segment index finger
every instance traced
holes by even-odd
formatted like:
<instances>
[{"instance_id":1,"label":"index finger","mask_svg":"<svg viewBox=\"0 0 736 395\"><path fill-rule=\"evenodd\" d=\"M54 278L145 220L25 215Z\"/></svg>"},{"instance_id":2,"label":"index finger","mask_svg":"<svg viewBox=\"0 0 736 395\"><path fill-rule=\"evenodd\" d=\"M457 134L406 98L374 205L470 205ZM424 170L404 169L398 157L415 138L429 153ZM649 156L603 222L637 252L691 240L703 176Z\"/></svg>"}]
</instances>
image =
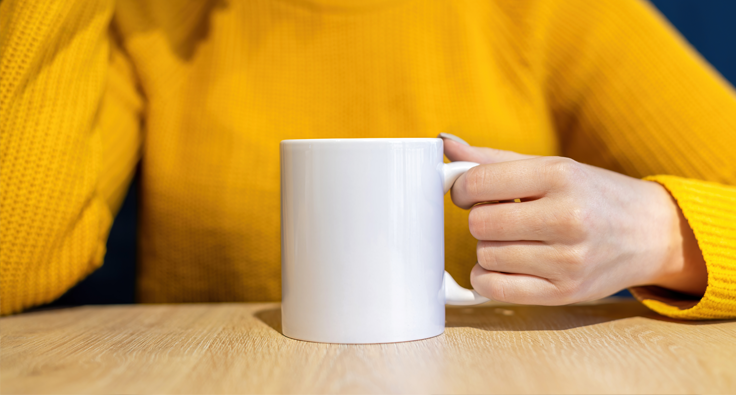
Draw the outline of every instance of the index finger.
<instances>
[{"instance_id":1,"label":"index finger","mask_svg":"<svg viewBox=\"0 0 736 395\"><path fill-rule=\"evenodd\" d=\"M548 169L564 162L572 161L566 158L550 157L535 157L535 158L479 165L471 169L460 177L455 183L452 189L451 196L454 203L458 206L466 209L471 207L475 204L483 202L542 197L555 185Z\"/></svg>"}]
</instances>

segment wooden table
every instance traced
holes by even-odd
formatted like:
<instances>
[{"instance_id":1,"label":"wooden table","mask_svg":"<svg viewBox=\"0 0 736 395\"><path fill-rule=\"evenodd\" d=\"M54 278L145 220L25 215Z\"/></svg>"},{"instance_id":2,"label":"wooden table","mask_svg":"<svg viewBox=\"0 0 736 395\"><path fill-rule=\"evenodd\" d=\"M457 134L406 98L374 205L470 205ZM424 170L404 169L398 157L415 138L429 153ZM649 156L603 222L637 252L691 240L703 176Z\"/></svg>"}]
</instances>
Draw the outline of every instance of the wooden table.
<instances>
[{"instance_id":1,"label":"wooden table","mask_svg":"<svg viewBox=\"0 0 736 395\"><path fill-rule=\"evenodd\" d=\"M90 306L32 312L0 319L0 392L8 393L484 393L736 393L736 321L679 322L653 314L634 300L608 299L596 303L559 307L514 306L489 303L475 307L448 307L446 334L431 339L404 343L369 345L333 345L303 342L287 338L280 334L280 311L277 303Z\"/></svg>"}]
</instances>

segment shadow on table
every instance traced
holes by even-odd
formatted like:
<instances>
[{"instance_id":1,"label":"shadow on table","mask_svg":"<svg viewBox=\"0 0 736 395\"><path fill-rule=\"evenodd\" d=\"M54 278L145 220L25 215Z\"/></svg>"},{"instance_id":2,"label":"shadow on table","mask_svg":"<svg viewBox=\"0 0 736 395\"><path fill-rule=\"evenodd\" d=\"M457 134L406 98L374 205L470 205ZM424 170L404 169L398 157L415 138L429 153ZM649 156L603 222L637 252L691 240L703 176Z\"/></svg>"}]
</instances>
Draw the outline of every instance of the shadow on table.
<instances>
[{"instance_id":1,"label":"shadow on table","mask_svg":"<svg viewBox=\"0 0 736 395\"><path fill-rule=\"evenodd\" d=\"M446 324L447 328L456 327L467 327L492 331L524 331L547 330L564 330L605 323L618 320L638 317L648 319L685 325L707 325L721 323L725 321L692 321L672 319L655 313L637 301L629 299L609 300L598 303L561 306L493 305L485 305L465 307L447 307Z\"/></svg>"},{"instance_id":2,"label":"shadow on table","mask_svg":"<svg viewBox=\"0 0 736 395\"><path fill-rule=\"evenodd\" d=\"M715 321L692 321L678 320L656 314L637 301L629 299L621 299L592 304L586 304L562 306L490 305L460 307L447 307L446 312L446 328L464 327L492 331L519 331L564 330L605 323L623 319L639 317L659 321L675 323L685 325L707 325L728 322L723 320ZM257 319L278 332L282 333L280 307L261 310L254 314Z\"/></svg>"},{"instance_id":3,"label":"shadow on table","mask_svg":"<svg viewBox=\"0 0 736 395\"><path fill-rule=\"evenodd\" d=\"M259 320L279 333L282 334L281 313L280 307L276 307L274 308L270 308L258 311L253 315Z\"/></svg>"}]
</instances>

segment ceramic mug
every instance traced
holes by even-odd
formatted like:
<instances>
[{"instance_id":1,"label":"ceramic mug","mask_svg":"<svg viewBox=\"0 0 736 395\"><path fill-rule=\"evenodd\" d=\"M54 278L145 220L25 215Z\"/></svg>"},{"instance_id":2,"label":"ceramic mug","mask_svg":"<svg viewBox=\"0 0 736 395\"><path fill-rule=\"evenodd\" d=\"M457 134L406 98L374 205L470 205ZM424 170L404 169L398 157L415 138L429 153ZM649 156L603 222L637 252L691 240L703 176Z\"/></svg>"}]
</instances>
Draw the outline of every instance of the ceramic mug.
<instances>
[{"instance_id":1,"label":"ceramic mug","mask_svg":"<svg viewBox=\"0 0 736 395\"><path fill-rule=\"evenodd\" d=\"M339 139L287 140L281 142L282 327L284 335L294 339L330 343L382 343L408 341L433 337L444 333L445 304L466 305L482 303L488 300L475 292L461 287L444 270L444 195L459 176L478 164L469 162L443 163L443 140L436 138Z\"/></svg>"}]
</instances>

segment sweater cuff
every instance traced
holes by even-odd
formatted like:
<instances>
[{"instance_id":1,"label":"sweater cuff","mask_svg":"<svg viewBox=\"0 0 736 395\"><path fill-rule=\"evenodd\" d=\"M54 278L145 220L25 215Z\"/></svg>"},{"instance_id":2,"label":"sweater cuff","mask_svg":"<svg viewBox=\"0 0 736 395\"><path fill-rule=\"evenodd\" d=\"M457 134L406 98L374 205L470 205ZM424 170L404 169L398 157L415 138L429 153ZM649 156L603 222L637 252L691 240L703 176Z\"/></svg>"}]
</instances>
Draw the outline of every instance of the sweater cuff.
<instances>
[{"instance_id":1,"label":"sweater cuff","mask_svg":"<svg viewBox=\"0 0 736 395\"><path fill-rule=\"evenodd\" d=\"M644 180L653 181L663 185L675 199L693 231L706 263L708 275L708 284L702 299L670 291L663 288L651 286L635 287L630 289L633 295L645 305L656 312L673 318L686 319L723 319L736 317L736 188L715 183L666 175L645 177Z\"/></svg>"}]
</instances>

